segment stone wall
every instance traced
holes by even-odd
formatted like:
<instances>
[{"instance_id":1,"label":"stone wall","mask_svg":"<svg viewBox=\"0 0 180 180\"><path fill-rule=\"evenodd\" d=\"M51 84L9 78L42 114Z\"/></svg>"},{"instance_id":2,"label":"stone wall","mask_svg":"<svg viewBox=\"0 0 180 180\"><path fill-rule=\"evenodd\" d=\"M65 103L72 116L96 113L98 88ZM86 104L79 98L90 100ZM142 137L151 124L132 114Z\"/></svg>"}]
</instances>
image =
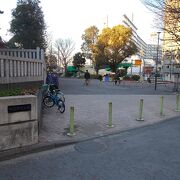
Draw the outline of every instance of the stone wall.
<instances>
[{"instance_id":1,"label":"stone wall","mask_svg":"<svg viewBox=\"0 0 180 180\"><path fill-rule=\"evenodd\" d=\"M21 147L38 143L38 129L37 102L37 97L32 95L29 95L25 96L20 96L4 97L0 97L0 140L1 138L0 145L0 151L3 150L14 148Z\"/></svg>"}]
</instances>

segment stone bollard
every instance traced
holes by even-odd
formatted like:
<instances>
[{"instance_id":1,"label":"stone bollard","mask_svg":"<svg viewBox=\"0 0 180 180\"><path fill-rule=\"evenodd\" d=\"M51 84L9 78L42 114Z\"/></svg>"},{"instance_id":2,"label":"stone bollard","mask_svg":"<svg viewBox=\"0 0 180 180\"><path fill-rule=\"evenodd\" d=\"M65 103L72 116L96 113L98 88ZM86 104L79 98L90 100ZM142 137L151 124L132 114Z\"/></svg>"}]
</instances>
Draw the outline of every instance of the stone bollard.
<instances>
[{"instance_id":1,"label":"stone bollard","mask_svg":"<svg viewBox=\"0 0 180 180\"><path fill-rule=\"evenodd\" d=\"M139 112L139 117L135 120L140 121L144 121L143 116L143 106L144 104L143 99L140 99Z\"/></svg>"},{"instance_id":2,"label":"stone bollard","mask_svg":"<svg viewBox=\"0 0 180 180\"><path fill-rule=\"evenodd\" d=\"M176 107L175 112L179 112L180 111L179 106L179 94L177 94L176 97Z\"/></svg>"},{"instance_id":3,"label":"stone bollard","mask_svg":"<svg viewBox=\"0 0 180 180\"><path fill-rule=\"evenodd\" d=\"M74 131L74 107L70 107L70 122L69 133L67 133L68 136L72 136L76 135Z\"/></svg>"},{"instance_id":4,"label":"stone bollard","mask_svg":"<svg viewBox=\"0 0 180 180\"><path fill-rule=\"evenodd\" d=\"M112 124L112 102L109 102L109 114L107 115L109 115L108 119L108 123L107 127L111 128L115 126Z\"/></svg>"},{"instance_id":5,"label":"stone bollard","mask_svg":"<svg viewBox=\"0 0 180 180\"><path fill-rule=\"evenodd\" d=\"M164 116L164 97L162 95L160 98L160 116Z\"/></svg>"}]
</instances>

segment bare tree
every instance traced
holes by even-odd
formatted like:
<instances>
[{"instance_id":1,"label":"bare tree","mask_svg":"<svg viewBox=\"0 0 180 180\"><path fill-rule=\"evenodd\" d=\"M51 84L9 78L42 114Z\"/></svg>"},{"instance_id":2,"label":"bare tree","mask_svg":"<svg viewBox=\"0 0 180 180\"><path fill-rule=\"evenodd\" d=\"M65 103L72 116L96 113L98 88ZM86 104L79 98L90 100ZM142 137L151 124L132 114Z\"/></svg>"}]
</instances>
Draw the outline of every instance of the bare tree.
<instances>
[{"instance_id":1,"label":"bare tree","mask_svg":"<svg viewBox=\"0 0 180 180\"><path fill-rule=\"evenodd\" d=\"M155 22L154 26L162 30L166 33L170 35L165 38L171 38L169 39L164 39L165 41L169 41L169 40L179 45L180 45L180 5L180 1L178 0L141 0L146 6L148 9L152 11L155 15Z\"/></svg>"},{"instance_id":2,"label":"bare tree","mask_svg":"<svg viewBox=\"0 0 180 180\"><path fill-rule=\"evenodd\" d=\"M53 42L52 33L48 33L46 36L47 48L46 47L45 57L46 63L48 70L52 70L52 69L57 67L58 62L57 58L56 53L53 47Z\"/></svg>"},{"instance_id":3,"label":"bare tree","mask_svg":"<svg viewBox=\"0 0 180 180\"><path fill-rule=\"evenodd\" d=\"M61 39L61 38L57 40L56 39L55 46L57 49L58 58L59 58L63 66L65 71L65 76L67 73L67 67L69 63L70 62L72 57L71 57L73 50L74 52L75 47L75 43L70 39Z\"/></svg>"}]
</instances>

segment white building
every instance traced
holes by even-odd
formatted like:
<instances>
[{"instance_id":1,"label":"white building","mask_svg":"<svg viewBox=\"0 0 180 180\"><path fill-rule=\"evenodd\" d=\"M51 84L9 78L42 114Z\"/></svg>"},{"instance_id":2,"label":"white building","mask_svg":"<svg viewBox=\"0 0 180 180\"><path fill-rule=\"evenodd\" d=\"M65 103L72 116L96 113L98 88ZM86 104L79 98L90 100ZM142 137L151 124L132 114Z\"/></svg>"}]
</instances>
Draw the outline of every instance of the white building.
<instances>
[{"instance_id":1,"label":"white building","mask_svg":"<svg viewBox=\"0 0 180 180\"><path fill-rule=\"evenodd\" d=\"M146 49L146 54L145 59L152 59L156 61L157 57L157 46L159 45L156 44L157 45L153 44L147 44ZM158 50L158 62L159 64L162 60L162 47L160 44Z\"/></svg>"},{"instance_id":2,"label":"white building","mask_svg":"<svg viewBox=\"0 0 180 180\"><path fill-rule=\"evenodd\" d=\"M123 22L122 20L123 25L132 29L132 39L133 41L136 45L138 49L139 50L137 54L140 57L138 58L144 59L146 55L146 47L147 45L137 33L138 28L135 25L126 15L123 15Z\"/></svg>"}]
</instances>

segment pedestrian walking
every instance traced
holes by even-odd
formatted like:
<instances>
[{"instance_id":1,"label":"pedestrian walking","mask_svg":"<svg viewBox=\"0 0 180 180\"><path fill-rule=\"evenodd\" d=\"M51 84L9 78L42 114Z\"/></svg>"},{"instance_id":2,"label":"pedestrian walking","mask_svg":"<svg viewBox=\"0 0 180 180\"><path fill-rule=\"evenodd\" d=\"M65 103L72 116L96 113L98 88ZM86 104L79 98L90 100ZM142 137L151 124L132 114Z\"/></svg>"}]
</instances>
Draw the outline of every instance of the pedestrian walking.
<instances>
[{"instance_id":1,"label":"pedestrian walking","mask_svg":"<svg viewBox=\"0 0 180 180\"><path fill-rule=\"evenodd\" d=\"M114 78L114 82L116 86L117 84L117 82L120 81L119 77L119 73L117 72L116 71ZM121 82L119 82L119 83L120 83Z\"/></svg>"},{"instance_id":2,"label":"pedestrian walking","mask_svg":"<svg viewBox=\"0 0 180 180\"><path fill-rule=\"evenodd\" d=\"M90 73L88 71L87 69L84 75L85 81L85 82L86 87L89 83L90 77Z\"/></svg>"}]
</instances>

